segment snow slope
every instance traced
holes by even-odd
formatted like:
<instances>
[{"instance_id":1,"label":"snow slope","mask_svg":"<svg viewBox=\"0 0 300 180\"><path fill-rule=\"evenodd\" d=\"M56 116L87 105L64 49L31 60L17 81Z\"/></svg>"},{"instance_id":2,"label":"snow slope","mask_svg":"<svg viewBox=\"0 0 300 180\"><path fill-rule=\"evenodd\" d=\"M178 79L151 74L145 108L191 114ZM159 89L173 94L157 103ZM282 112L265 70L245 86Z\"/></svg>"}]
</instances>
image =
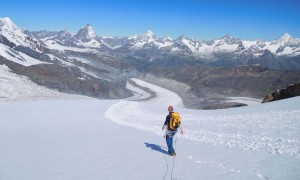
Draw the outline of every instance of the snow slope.
<instances>
[{"instance_id":1,"label":"snow slope","mask_svg":"<svg viewBox=\"0 0 300 180\"><path fill-rule=\"evenodd\" d=\"M256 105L260 104L262 101L263 100L259 99L244 97L228 97L226 101L224 102L234 102L246 104L249 106Z\"/></svg>"},{"instance_id":2,"label":"snow slope","mask_svg":"<svg viewBox=\"0 0 300 180\"><path fill-rule=\"evenodd\" d=\"M15 25L10 18L6 17L7 18L0 18L0 34L6 37L9 41L14 43L15 45L19 45L28 46L28 44L26 41L26 40L28 36L23 33L23 30Z\"/></svg>"},{"instance_id":3,"label":"snow slope","mask_svg":"<svg viewBox=\"0 0 300 180\"><path fill-rule=\"evenodd\" d=\"M5 65L0 65L0 103L3 102L14 102L30 100L56 99L87 99L87 97L77 95L73 95L62 93L58 91L52 90L42 86L40 86L36 84L30 80L25 76L18 75L9 71L12 71Z\"/></svg>"},{"instance_id":4,"label":"snow slope","mask_svg":"<svg viewBox=\"0 0 300 180\"><path fill-rule=\"evenodd\" d=\"M298 132L300 127L300 122L297 122L300 116L300 104L296 101L290 101L288 106L275 106L278 102L270 104L254 105L250 107L227 110L203 111L193 111L181 108L182 102L180 98L173 97L174 93L167 90L160 92L161 88L151 84L134 79L134 81L143 86L147 87L161 95L146 103L136 102L122 101L110 107L106 113L106 116L118 123L123 124L145 130L150 130L160 135L161 121L164 117L164 113L158 113L161 109L165 110L168 105L175 105L179 112L183 112L181 115L187 125L184 138L197 141L219 145L224 145L228 147L238 147L245 150L263 151L274 154L287 154L293 156L300 156L299 148L300 146L300 133ZM143 116L143 121L140 120Z\"/></svg>"},{"instance_id":5,"label":"snow slope","mask_svg":"<svg viewBox=\"0 0 300 180\"><path fill-rule=\"evenodd\" d=\"M146 87L157 94L155 98L148 101L132 101L139 98L146 99L150 98L143 91L129 85L129 89L136 90L135 98L124 100L95 100L91 99L83 100L32 101L7 104L0 104L0 177L5 180L26 179L34 180L43 179L98 179L222 179L300 179L300 173L298 168L300 164L300 114L299 97L284 100L270 103L230 109L202 111L183 108L181 100L172 92L139 80L133 79L138 85ZM167 149L161 128L167 113L168 104L173 104L176 111L180 112L184 129L184 136L178 135L175 138L176 159L166 154Z\"/></svg>"},{"instance_id":6,"label":"snow slope","mask_svg":"<svg viewBox=\"0 0 300 180\"><path fill-rule=\"evenodd\" d=\"M39 64L45 64L45 62L43 62L37 59L31 57L26 54L25 54L21 52L13 51L12 49L5 45L0 43L0 56L1 56L7 59L7 60L15 62L24 66L29 66Z\"/></svg>"},{"instance_id":7,"label":"snow slope","mask_svg":"<svg viewBox=\"0 0 300 180\"><path fill-rule=\"evenodd\" d=\"M69 51L80 52L84 52L97 53L97 51L92 49L86 48L80 48L76 47L64 46L58 43L54 40L51 39L49 40L44 41L45 45L50 49L61 51Z\"/></svg>"}]
</instances>

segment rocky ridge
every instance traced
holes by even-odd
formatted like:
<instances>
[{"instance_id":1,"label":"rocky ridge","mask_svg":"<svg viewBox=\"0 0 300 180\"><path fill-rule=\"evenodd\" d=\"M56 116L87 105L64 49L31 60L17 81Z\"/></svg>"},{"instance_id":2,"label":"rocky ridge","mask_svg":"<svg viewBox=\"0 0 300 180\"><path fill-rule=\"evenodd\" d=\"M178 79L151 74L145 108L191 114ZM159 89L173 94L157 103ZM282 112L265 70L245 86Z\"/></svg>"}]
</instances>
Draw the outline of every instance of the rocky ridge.
<instances>
[{"instance_id":1,"label":"rocky ridge","mask_svg":"<svg viewBox=\"0 0 300 180\"><path fill-rule=\"evenodd\" d=\"M300 83L295 83L297 84L291 84L289 85L285 88L279 89L274 92L270 93L263 99L263 103L265 103L280 100L297 96L300 96Z\"/></svg>"}]
</instances>

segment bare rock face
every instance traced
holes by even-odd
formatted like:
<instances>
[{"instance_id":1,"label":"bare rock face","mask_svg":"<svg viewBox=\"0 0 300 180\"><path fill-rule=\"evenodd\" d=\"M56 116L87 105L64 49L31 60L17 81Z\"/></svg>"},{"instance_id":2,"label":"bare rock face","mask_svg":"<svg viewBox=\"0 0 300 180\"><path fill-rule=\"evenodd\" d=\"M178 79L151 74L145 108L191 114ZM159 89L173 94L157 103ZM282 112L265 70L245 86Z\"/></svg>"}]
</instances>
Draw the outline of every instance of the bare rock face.
<instances>
[{"instance_id":1,"label":"bare rock face","mask_svg":"<svg viewBox=\"0 0 300 180\"><path fill-rule=\"evenodd\" d=\"M201 94L211 94L215 93L227 96L236 96L249 97L263 99L267 92L271 92L295 82L300 82L300 71L286 71L270 70L258 65L252 65L233 68L215 68L204 66L197 64L192 65L186 64L178 66L171 66L163 67L158 65L153 67L149 68L150 73L155 75L160 76L180 82L190 86L193 89Z\"/></svg>"},{"instance_id":2,"label":"bare rock face","mask_svg":"<svg viewBox=\"0 0 300 180\"><path fill-rule=\"evenodd\" d=\"M78 94L103 99L110 99L123 98L128 97L132 95L130 91L125 88L127 82L120 80L121 81L112 82L95 78L95 77L82 73L77 67L67 67L61 66L57 64L40 64L29 66L23 66L18 64L11 61L8 61L4 58L0 56L0 65L5 64L15 73L26 76L31 80L37 84L43 86L63 92L73 94Z\"/></svg>"},{"instance_id":3,"label":"bare rock face","mask_svg":"<svg viewBox=\"0 0 300 180\"><path fill-rule=\"evenodd\" d=\"M278 89L278 90L269 94L264 98L263 103L279 100L293 97L298 96L300 96L300 83L295 83L297 84L292 84L288 86L287 87L282 89Z\"/></svg>"}]
</instances>

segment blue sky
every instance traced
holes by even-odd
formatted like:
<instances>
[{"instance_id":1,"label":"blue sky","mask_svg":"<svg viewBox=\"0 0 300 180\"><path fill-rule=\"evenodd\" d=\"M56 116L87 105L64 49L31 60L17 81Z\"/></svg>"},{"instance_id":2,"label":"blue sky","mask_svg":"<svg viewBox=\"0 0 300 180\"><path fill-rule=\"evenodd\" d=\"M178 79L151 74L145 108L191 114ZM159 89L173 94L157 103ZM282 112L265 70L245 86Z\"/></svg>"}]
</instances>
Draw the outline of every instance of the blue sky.
<instances>
[{"instance_id":1,"label":"blue sky","mask_svg":"<svg viewBox=\"0 0 300 180\"><path fill-rule=\"evenodd\" d=\"M143 33L150 29L159 37L169 36L173 38L183 35L201 40L208 40L222 37L227 34L237 38L248 40L254 40L259 39L272 40L277 38L287 31L292 37L300 38L300 0L211 0L116 0L107 0L105 1L95 0L0 0L0 17L10 17L17 26L30 30L50 30L57 31L66 29L75 33L88 23L91 24L98 35L113 36L129 36Z\"/></svg>"}]
</instances>

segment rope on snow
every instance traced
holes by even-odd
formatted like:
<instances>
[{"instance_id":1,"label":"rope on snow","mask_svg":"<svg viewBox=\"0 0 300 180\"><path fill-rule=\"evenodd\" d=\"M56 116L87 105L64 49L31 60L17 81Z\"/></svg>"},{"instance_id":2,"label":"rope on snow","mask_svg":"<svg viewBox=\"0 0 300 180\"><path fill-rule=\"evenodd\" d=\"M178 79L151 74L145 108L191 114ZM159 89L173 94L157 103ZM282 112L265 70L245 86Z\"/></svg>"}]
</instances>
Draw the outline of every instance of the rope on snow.
<instances>
[{"instance_id":1,"label":"rope on snow","mask_svg":"<svg viewBox=\"0 0 300 180\"><path fill-rule=\"evenodd\" d=\"M173 172L175 160L176 155L175 157L174 155L172 168L171 175L171 180L173 180ZM175 149L176 149L177 135L174 136L176 136L175 141Z\"/></svg>"}]
</instances>

